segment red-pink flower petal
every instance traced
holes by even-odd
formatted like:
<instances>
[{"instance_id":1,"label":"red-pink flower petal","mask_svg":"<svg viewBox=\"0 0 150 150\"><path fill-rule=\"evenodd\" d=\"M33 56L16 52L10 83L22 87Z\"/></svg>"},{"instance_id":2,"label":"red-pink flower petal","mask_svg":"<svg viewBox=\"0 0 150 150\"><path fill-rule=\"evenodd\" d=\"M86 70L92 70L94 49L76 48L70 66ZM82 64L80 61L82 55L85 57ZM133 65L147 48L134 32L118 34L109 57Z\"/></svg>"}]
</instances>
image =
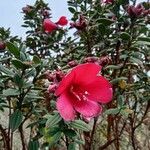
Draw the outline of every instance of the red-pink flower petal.
<instances>
[{"instance_id":1,"label":"red-pink flower petal","mask_svg":"<svg viewBox=\"0 0 150 150\"><path fill-rule=\"evenodd\" d=\"M58 28L58 26L49 19L44 19L43 25L45 32L46 32L50 33Z\"/></svg>"},{"instance_id":2,"label":"red-pink flower petal","mask_svg":"<svg viewBox=\"0 0 150 150\"><path fill-rule=\"evenodd\" d=\"M59 112L61 116L64 120L69 121L74 120L75 116L75 112L73 107L71 103L71 98L69 94L70 93L62 93L58 99L56 103L57 109Z\"/></svg>"},{"instance_id":3,"label":"red-pink flower petal","mask_svg":"<svg viewBox=\"0 0 150 150\"><path fill-rule=\"evenodd\" d=\"M60 17L60 18L56 24L63 26L67 25L68 23L68 21L66 17L64 16Z\"/></svg>"},{"instance_id":4,"label":"red-pink flower petal","mask_svg":"<svg viewBox=\"0 0 150 150\"><path fill-rule=\"evenodd\" d=\"M95 77L99 72L101 70L101 66L98 65L93 63L85 63L87 64L78 65L78 66L73 68L70 72L70 73L67 74L60 83L57 90L56 89L55 95L59 95L67 88L74 84L79 85L79 86L83 84L83 85L86 84L91 83L91 80L92 82L94 77L95 79Z\"/></svg>"},{"instance_id":5,"label":"red-pink flower petal","mask_svg":"<svg viewBox=\"0 0 150 150\"><path fill-rule=\"evenodd\" d=\"M95 117L101 113L102 109L102 107L96 102L88 100L80 100L82 101L77 100L73 102L73 107L74 105L75 110L82 114L84 117Z\"/></svg>"},{"instance_id":6,"label":"red-pink flower petal","mask_svg":"<svg viewBox=\"0 0 150 150\"><path fill-rule=\"evenodd\" d=\"M75 84L79 84L79 86L82 85L90 83L96 76L100 71L102 67L94 63L85 63L87 64L83 64L79 65L72 70L73 73L74 71L75 75L74 82Z\"/></svg>"},{"instance_id":7,"label":"red-pink flower petal","mask_svg":"<svg viewBox=\"0 0 150 150\"><path fill-rule=\"evenodd\" d=\"M113 93L112 90L111 85L105 78L101 76L97 76L91 83L86 85L83 87L87 92L87 94L88 92L87 97L91 100L97 101L103 103L107 103L112 100Z\"/></svg>"},{"instance_id":8,"label":"red-pink flower petal","mask_svg":"<svg viewBox=\"0 0 150 150\"><path fill-rule=\"evenodd\" d=\"M59 95L65 90L71 86L74 78L74 73L73 72L68 74L67 74L59 84L59 85L56 91L55 90L55 95L58 96Z\"/></svg>"}]
</instances>

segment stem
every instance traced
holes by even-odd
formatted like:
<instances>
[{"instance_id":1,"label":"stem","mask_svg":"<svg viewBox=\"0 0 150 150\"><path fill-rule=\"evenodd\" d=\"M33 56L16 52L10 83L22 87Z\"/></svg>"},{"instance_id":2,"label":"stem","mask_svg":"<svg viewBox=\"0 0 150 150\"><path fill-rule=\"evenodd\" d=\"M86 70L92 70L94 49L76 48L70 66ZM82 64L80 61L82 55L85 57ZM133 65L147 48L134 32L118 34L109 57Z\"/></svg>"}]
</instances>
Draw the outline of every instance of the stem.
<instances>
[{"instance_id":1,"label":"stem","mask_svg":"<svg viewBox=\"0 0 150 150\"><path fill-rule=\"evenodd\" d=\"M145 117L148 112L148 111L150 107L150 101L148 101L148 103L143 116L142 117L142 118L139 122L134 128L135 130L137 128L142 124Z\"/></svg>"},{"instance_id":2,"label":"stem","mask_svg":"<svg viewBox=\"0 0 150 150\"><path fill-rule=\"evenodd\" d=\"M94 118L94 122L93 127L90 138L89 148L90 150L93 142L94 134L96 129L96 125L98 118L96 118L98 117Z\"/></svg>"},{"instance_id":3,"label":"stem","mask_svg":"<svg viewBox=\"0 0 150 150\"><path fill-rule=\"evenodd\" d=\"M23 131L23 124L22 124L19 126L19 130L22 144L22 150L27 150L26 147L25 139Z\"/></svg>"},{"instance_id":4,"label":"stem","mask_svg":"<svg viewBox=\"0 0 150 150\"><path fill-rule=\"evenodd\" d=\"M116 150L119 150L119 145L120 147L119 142L119 136L118 129L119 119L118 121L117 117L116 115L115 122L115 129L116 139L115 144Z\"/></svg>"},{"instance_id":5,"label":"stem","mask_svg":"<svg viewBox=\"0 0 150 150\"><path fill-rule=\"evenodd\" d=\"M66 141L66 146L68 150L69 144L68 137L66 135L65 137Z\"/></svg>"},{"instance_id":6,"label":"stem","mask_svg":"<svg viewBox=\"0 0 150 150\"><path fill-rule=\"evenodd\" d=\"M133 149L136 150L135 142L134 137L135 139L134 135L134 131L135 131L133 127L131 133L131 138Z\"/></svg>"},{"instance_id":7,"label":"stem","mask_svg":"<svg viewBox=\"0 0 150 150\"><path fill-rule=\"evenodd\" d=\"M1 124L0 125L0 131L1 131L4 143L4 148L7 150L11 150L9 138L8 134L7 134L5 129L3 128Z\"/></svg>"},{"instance_id":8,"label":"stem","mask_svg":"<svg viewBox=\"0 0 150 150\"><path fill-rule=\"evenodd\" d=\"M85 142L84 149L87 150L91 150L90 147L91 147L90 144L90 132L84 132L84 136Z\"/></svg>"}]
</instances>

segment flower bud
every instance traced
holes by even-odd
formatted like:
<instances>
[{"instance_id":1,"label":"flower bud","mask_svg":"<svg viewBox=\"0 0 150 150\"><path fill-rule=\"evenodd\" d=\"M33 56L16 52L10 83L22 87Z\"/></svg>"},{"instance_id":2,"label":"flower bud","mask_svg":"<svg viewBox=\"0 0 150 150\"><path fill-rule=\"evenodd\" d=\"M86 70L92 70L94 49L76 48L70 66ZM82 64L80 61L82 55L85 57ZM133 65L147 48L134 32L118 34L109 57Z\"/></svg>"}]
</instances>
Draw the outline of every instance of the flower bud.
<instances>
[{"instance_id":1,"label":"flower bud","mask_svg":"<svg viewBox=\"0 0 150 150\"><path fill-rule=\"evenodd\" d=\"M102 3L109 4L111 4L115 1L113 0L102 0Z\"/></svg>"},{"instance_id":2,"label":"flower bud","mask_svg":"<svg viewBox=\"0 0 150 150\"><path fill-rule=\"evenodd\" d=\"M127 11L130 17L133 18L137 18L141 16L144 11L144 7L140 4L136 5L138 6L132 6L134 5L128 6Z\"/></svg>"},{"instance_id":3,"label":"flower bud","mask_svg":"<svg viewBox=\"0 0 150 150\"><path fill-rule=\"evenodd\" d=\"M56 79L59 83L65 75L61 70L59 70L55 72L56 76Z\"/></svg>"},{"instance_id":4,"label":"flower bud","mask_svg":"<svg viewBox=\"0 0 150 150\"><path fill-rule=\"evenodd\" d=\"M28 5L27 6L22 8L23 13L27 14L31 12L33 8L31 7L33 6Z\"/></svg>"},{"instance_id":5,"label":"flower bud","mask_svg":"<svg viewBox=\"0 0 150 150\"><path fill-rule=\"evenodd\" d=\"M74 66L78 65L77 61L73 60L69 62L68 61L68 65L71 67L76 67Z\"/></svg>"},{"instance_id":6,"label":"flower bud","mask_svg":"<svg viewBox=\"0 0 150 150\"><path fill-rule=\"evenodd\" d=\"M150 10L145 10L143 13L144 16L146 16L150 14Z\"/></svg>"},{"instance_id":7,"label":"flower bud","mask_svg":"<svg viewBox=\"0 0 150 150\"><path fill-rule=\"evenodd\" d=\"M72 23L70 23L71 28L76 28L78 30L82 30L86 28L87 24L85 19L83 15L80 15L79 20L79 21Z\"/></svg>"},{"instance_id":8,"label":"flower bud","mask_svg":"<svg viewBox=\"0 0 150 150\"><path fill-rule=\"evenodd\" d=\"M0 41L0 50L4 50L6 48L6 44L2 41Z\"/></svg>"},{"instance_id":9,"label":"flower bud","mask_svg":"<svg viewBox=\"0 0 150 150\"><path fill-rule=\"evenodd\" d=\"M51 82L53 82L56 77L56 75L55 75L48 70L48 71L45 72L45 77Z\"/></svg>"},{"instance_id":10,"label":"flower bud","mask_svg":"<svg viewBox=\"0 0 150 150\"><path fill-rule=\"evenodd\" d=\"M111 60L108 56L104 56L99 59L99 64L102 66L106 66L104 65L110 64Z\"/></svg>"},{"instance_id":11,"label":"flower bud","mask_svg":"<svg viewBox=\"0 0 150 150\"><path fill-rule=\"evenodd\" d=\"M68 21L65 16L64 16L60 17L60 19L55 23L62 26L64 26L68 24Z\"/></svg>"},{"instance_id":12,"label":"flower bud","mask_svg":"<svg viewBox=\"0 0 150 150\"><path fill-rule=\"evenodd\" d=\"M48 93L54 93L57 87L57 84L53 84L49 85L48 90L47 88Z\"/></svg>"},{"instance_id":13,"label":"flower bud","mask_svg":"<svg viewBox=\"0 0 150 150\"><path fill-rule=\"evenodd\" d=\"M84 59L84 62L92 63L91 62L93 63L98 61L98 58L96 57L87 57Z\"/></svg>"},{"instance_id":14,"label":"flower bud","mask_svg":"<svg viewBox=\"0 0 150 150\"><path fill-rule=\"evenodd\" d=\"M49 10L44 10L43 9L42 14L44 17L45 18L49 18L50 14L48 11Z\"/></svg>"}]
</instances>

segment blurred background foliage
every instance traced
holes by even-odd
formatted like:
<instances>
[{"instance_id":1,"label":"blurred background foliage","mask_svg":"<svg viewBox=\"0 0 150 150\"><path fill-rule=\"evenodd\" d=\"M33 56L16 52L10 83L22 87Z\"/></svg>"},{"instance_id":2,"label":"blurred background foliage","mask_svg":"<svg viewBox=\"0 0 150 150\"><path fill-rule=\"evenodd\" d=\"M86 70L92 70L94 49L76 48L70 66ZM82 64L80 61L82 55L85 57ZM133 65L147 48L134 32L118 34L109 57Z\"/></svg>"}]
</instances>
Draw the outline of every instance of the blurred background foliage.
<instances>
[{"instance_id":1,"label":"blurred background foliage","mask_svg":"<svg viewBox=\"0 0 150 150\"><path fill-rule=\"evenodd\" d=\"M72 150L76 149L95 150L111 149L118 150L144 150L150 149L150 125L149 111L150 103L150 54L150 32L149 27L150 19L150 15L149 11L150 5L149 1L145 2L138 6L135 0L130 1L118 0L111 1L89 0L68 0L68 9L72 14L71 23L66 27L60 28L50 33L45 33L43 27L43 19L52 17L51 11L47 4L42 0L37 0L33 6L28 5L22 8L24 24L21 26L27 29L25 40L11 36L10 29L0 28L0 114L1 119L0 128L0 147L7 150L16 149L31 150L44 149L61 150L65 149ZM80 119L70 122L65 122L60 116L55 107L56 98L53 92L47 92L48 84L53 84L53 79L50 78L50 74L61 79L59 71L65 73L74 66L86 62L90 62L97 63L103 66L102 74L112 82L114 95L113 101L103 107L103 114L97 118L95 118L89 122ZM16 140L21 145L17 146L14 144ZM4 124L2 120L3 117L7 120ZM71 29L74 33L72 35ZM49 77L47 80L47 73Z\"/></svg>"}]
</instances>

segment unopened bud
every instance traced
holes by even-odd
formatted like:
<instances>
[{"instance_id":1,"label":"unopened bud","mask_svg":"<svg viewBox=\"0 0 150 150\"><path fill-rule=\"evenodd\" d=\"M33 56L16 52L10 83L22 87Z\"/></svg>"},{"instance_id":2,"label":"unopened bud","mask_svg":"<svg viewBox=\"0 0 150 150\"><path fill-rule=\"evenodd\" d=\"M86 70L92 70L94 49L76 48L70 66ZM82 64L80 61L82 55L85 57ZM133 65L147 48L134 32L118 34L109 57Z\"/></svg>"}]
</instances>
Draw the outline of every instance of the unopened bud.
<instances>
[{"instance_id":1,"label":"unopened bud","mask_svg":"<svg viewBox=\"0 0 150 150\"><path fill-rule=\"evenodd\" d=\"M57 84L51 84L53 85L49 85L48 90L47 88L48 93L54 93L57 87Z\"/></svg>"},{"instance_id":2,"label":"unopened bud","mask_svg":"<svg viewBox=\"0 0 150 150\"><path fill-rule=\"evenodd\" d=\"M27 6L22 8L23 13L25 13L26 14L31 12L33 8L31 7L33 6L28 5Z\"/></svg>"},{"instance_id":3,"label":"unopened bud","mask_svg":"<svg viewBox=\"0 0 150 150\"><path fill-rule=\"evenodd\" d=\"M74 67L78 65L77 61L73 60L69 62L68 61L68 65L71 67Z\"/></svg>"},{"instance_id":4,"label":"unopened bud","mask_svg":"<svg viewBox=\"0 0 150 150\"><path fill-rule=\"evenodd\" d=\"M99 64L102 66L106 66L104 65L110 64L111 60L108 56L104 56L99 59Z\"/></svg>"},{"instance_id":5,"label":"unopened bud","mask_svg":"<svg viewBox=\"0 0 150 150\"><path fill-rule=\"evenodd\" d=\"M61 70L59 70L55 72L56 76L56 79L59 83L65 75Z\"/></svg>"},{"instance_id":6,"label":"unopened bud","mask_svg":"<svg viewBox=\"0 0 150 150\"><path fill-rule=\"evenodd\" d=\"M144 11L144 7L140 4L136 5L138 6L132 6L134 5L128 6L127 11L130 17L132 18L136 18L140 16L141 16Z\"/></svg>"},{"instance_id":7,"label":"unopened bud","mask_svg":"<svg viewBox=\"0 0 150 150\"><path fill-rule=\"evenodd\" d=\"M84 59L84 62L92 63L91 62L93 63L98 61L98 58L96 57L88 57Z\"/></svg>"},{"instance_id":8,"label":"unopened bud","mask_svg":"<svg viewBox=\"0 0 150 150\"><path fill-rule=\"evenodd\" d=\"M6 44L2 41L0 41L0 50L4 50L6 48Z\"/></svg>"}]
</instances>

